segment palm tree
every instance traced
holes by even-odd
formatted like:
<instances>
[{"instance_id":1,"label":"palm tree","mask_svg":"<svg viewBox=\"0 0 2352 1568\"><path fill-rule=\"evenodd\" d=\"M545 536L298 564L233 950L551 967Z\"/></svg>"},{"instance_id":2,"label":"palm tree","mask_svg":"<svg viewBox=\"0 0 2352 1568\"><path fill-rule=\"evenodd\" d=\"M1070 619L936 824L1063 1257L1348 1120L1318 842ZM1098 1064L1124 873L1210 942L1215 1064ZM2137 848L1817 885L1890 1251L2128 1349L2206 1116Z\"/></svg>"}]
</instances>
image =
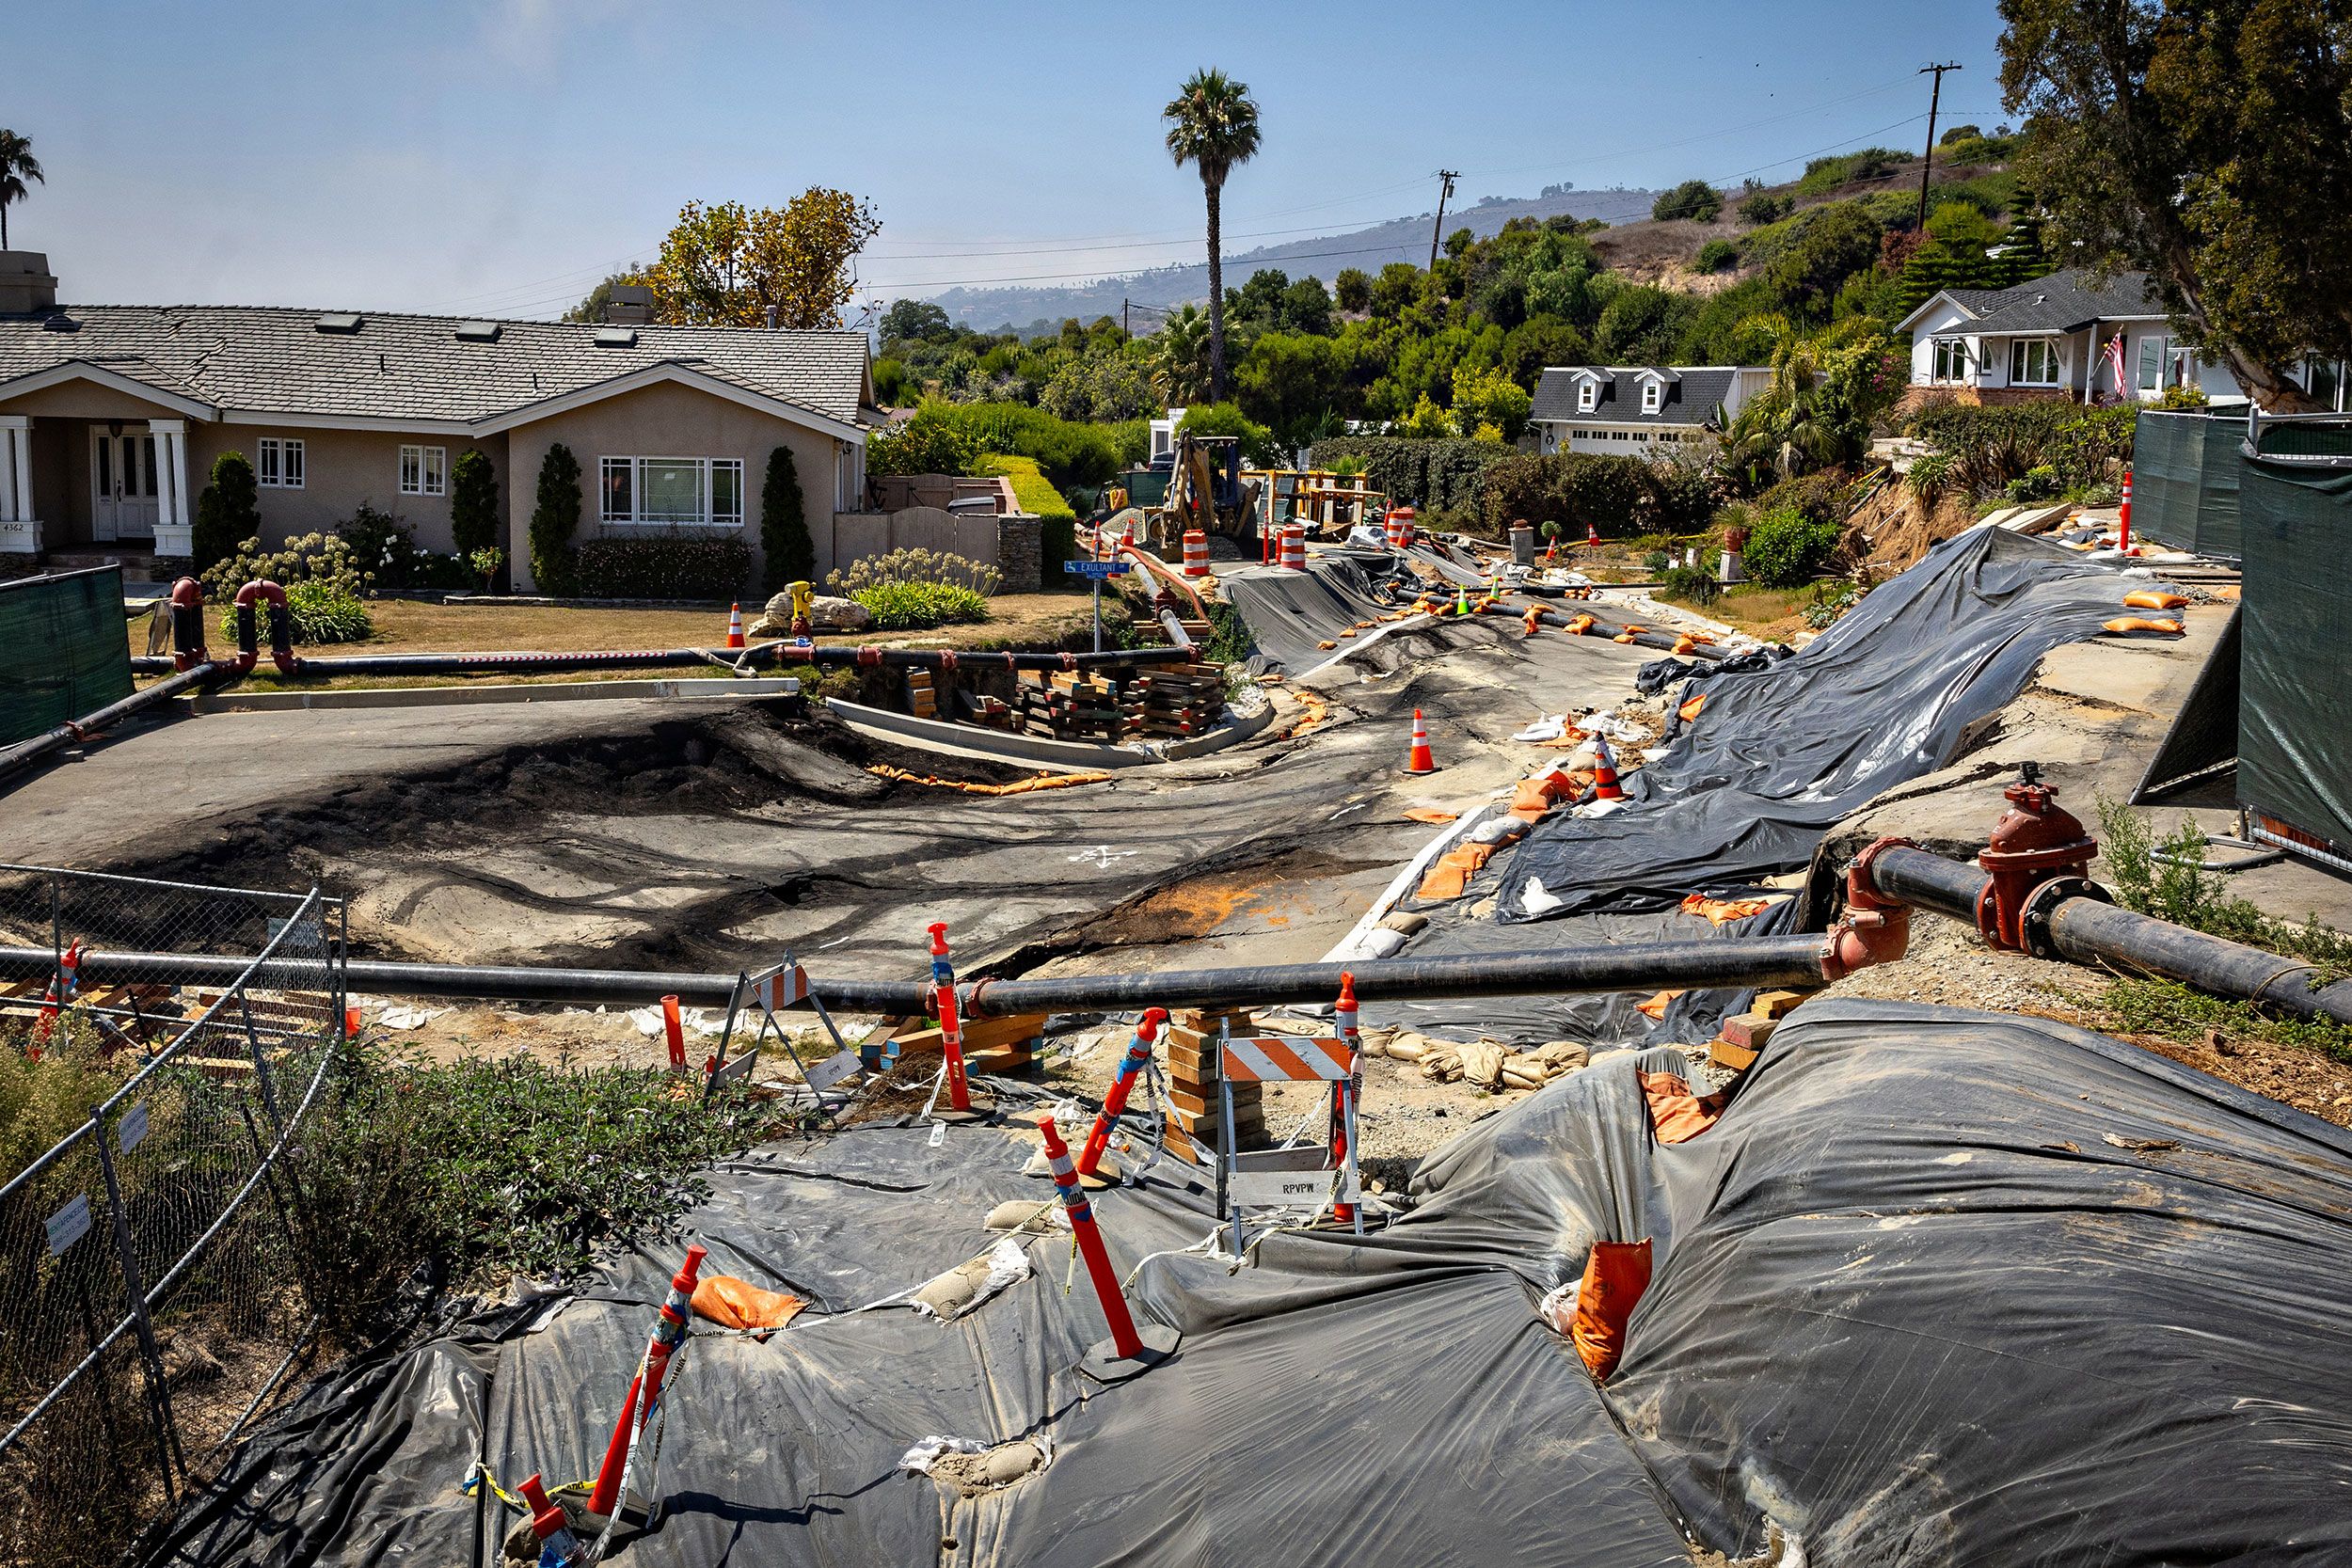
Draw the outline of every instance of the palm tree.
<instances>
[{"instance_id":1,"label":"palm tree","mask_svg":"<svg viewBox=\"0 0 2352 1568\"><path fill-rule=\"evenodd\" d=\"M1220 71L1206 69L1195 71L1162 113L1169 126L1165 144L1178 166L1194 164L1205 190L1209 271L1210 393L1212 402L1223 400L1226 375L1221 255L1221 188L1232 168L1254 156L1260 146L1259 110L1244 84L1232 80Z\"/></svg>"},{"instance_id":2,"label":"palm tree","mask_svg":"<svg viewBox=\"0 0 2352 1568\"><path fill-rule=\"evenodd\" d=\"M1200 400L1209 385L1213 367L1209 360L1209 318L1203 317L1197 307L1187 304L1170 313L1159 330L1150 341L1150 362L1154 387L1170 406L1185 405Z\"/></svg>"},{"instance_id":3,"label":"palm tree","mask_svg":"<svg viewBox=\"0 0 2352 1568\"><path fill-rule=\"evenodd\" d=\"M45 183L45 177L39 161L32 156L30 139L10 130L0 129L0 251L8 248L7 206L25 199L29 193L24 181Z\"/></svg>"}]
</instances>

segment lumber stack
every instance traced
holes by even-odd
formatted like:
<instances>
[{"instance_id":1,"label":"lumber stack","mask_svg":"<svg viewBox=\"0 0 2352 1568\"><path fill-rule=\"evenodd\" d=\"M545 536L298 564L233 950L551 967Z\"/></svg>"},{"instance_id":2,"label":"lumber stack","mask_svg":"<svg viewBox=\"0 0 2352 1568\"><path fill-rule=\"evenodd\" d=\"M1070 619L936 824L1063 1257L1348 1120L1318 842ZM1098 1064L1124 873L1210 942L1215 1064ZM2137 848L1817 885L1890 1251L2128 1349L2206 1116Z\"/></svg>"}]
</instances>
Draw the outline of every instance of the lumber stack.
<instances>
[{"instance_id":1,"label":"lumber stack","mask_svg":"<svg viewBox=\"0 0 2352 1568\"><path fill-rule=\"evenodd\" d=\"M930 672L914 670L907 672L906 680L911 713L917 718L929 719L936 717L936 701Z\"/></svg>"},{"instance_id":2,"label":"lumber stack","mask_svg":"<svg viewBox=\"0 0 2352 1568\"><path fill-rule=\"evenodd\" d=\"M1224 707L1225 685L1222 668L1212 663L1157 668L1139 675L1127 685L1125 708L1129 735L1149 739L1182 739L1202 735L1216 724Z\"/></svg>"},{"instance_id":3,"label":"lumber stack","mask_svg":"<svg viewBox=\"0 0 2352 1568\"><path fill-rule=\"evenodd\" d=\"M1117 684L1106 679L1076 673L1022 672L1011 705L1016 732L1048 738L1115 744L1124 739L1125 722Z\"/></svg>"},{"instance_id":4,"label":"lumber stack","mask_svg":"<svg viewBox=\"0 0 2352 1568\"><path fill-rule=\"evenodd\" d=\"M1232 1034L1244 1036L1256 1033L1248 1011L1180 1010L1173 1014L1166 1036L1171 1106L1164 1142L1169 1152L1195 1164L1214 1164L1221 1139L1217 1054L1220 1021L1229 1021ZM1265 1144L1262 1085L1234 1085L1233 1108L1235 1138L1245 1148Z\"/></svg>"},{"instance_id":5,"label":"lumber stack","mask_svg":"<svg viewBox=\"0 0 2352 1568\"><path fill-rule=\"evenodd\" d=\"M1048 1014L1024 1014L969 1020L962 1024L961 1043L968 1071L995 1075L1030 1076L1036 1072L1036 1054ZM892 1037L902 1062L912 1056L940 1054L944 1049L943 1033L935 1022L915 1019L901 1026Z\"/></svg>"},{"instance_id":6,"label":"lumber stack","mask_svg":"<svg viewBox=\"0 0 2352 1568\"><path fill-rule=\"evenodd\" d=\"M1010 706L1003 699L984 694L963 693L964 716L967 721L985 727L1009 732L1017 728L1017 721Z\"/></svg>"}]
</instances>

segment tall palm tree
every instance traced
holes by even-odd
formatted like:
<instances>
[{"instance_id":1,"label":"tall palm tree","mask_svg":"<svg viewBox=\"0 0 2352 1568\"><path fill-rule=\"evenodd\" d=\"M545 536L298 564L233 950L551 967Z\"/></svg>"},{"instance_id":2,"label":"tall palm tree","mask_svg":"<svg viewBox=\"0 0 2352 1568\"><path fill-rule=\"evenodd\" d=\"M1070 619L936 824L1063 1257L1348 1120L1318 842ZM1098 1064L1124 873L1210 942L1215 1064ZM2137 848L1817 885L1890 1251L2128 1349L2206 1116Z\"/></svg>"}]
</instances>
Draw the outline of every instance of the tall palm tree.
<instances>
[{"instance_id":1,"label":"tall palm tree","mask_svg":"<svg viewBox=\"0 0 2352 1568\"><path fill-rule=\"evenodd\" d=\"M1254 156L1260 147L1259 109L1244 85L1214 69L1196 71L1162 113L1168 125L1165 144L1178 166L1193 163L1203 183L1206 205L1212 402L1223 401L1226 376L1221 245L1221 189L1232 168Z\"/></svg>"},{"instance_id":2,"label":"tall palm tree","mask_svg":"<svg viewBox=\"0 0 2352 1568\"><path fill-rule=\"evenodd\" d=\"M25 199L29 194L25 180L45 183L45 177L39 161L32 156L30 139L10 130L0 128L0 251L8 248L7 225L7 208L8 204Z\"/></svg>"}]
</instances>

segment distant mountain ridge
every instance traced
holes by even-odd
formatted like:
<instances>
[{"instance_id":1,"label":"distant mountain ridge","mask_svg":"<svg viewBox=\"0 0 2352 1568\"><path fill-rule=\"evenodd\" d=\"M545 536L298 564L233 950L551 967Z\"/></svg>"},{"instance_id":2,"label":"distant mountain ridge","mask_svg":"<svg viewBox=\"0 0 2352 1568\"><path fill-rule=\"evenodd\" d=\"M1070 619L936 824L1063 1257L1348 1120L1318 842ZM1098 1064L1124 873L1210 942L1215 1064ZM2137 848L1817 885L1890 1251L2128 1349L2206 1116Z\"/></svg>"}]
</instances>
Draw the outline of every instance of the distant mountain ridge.
<instances>
[{"instance_id":1,"label":"distant mountain ridge","mask_svg":"<svg viewBox=\"0 0 2352 1568\"><path fill-rule=\"evenodd\" d=\"M1206 300L1209 272L1204 261L1104 277L1083 284L1057 288L954 287L930 296L954 321L976 329L996 331L1046 329L1072 316L1086 321L1120 314L1122 301L1165 309ZM1430 212L1342 233L1306 238L1225 257L1227 287L1235 287L1252 272L1274 265L1296 277L1313 275L1329 283L1339 272L1352 266L1375 274L1392 261L1426 265L1435 214ZM1446 214L1445 232L1466 226L1481 238L1492 236L1513 218L1569 215L1617 224L1648 217L1658 193L1645 189L1569 190L1553 187L1532 198L1488 198Z\"/></svg>"}]
</instances>

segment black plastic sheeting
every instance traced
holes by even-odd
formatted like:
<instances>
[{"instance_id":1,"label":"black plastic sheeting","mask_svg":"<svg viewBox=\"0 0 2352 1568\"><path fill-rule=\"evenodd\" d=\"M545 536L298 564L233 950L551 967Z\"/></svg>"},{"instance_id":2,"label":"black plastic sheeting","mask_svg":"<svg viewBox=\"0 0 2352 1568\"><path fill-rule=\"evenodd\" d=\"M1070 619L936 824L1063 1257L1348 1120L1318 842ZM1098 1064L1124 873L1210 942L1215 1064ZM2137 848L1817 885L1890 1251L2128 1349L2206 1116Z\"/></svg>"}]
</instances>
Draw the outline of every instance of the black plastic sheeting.
<instances>
[{"instance_id":1,"label":"black plastic sheeting","mask_svg":"<svg viewBox=\"0 0 2352 1568\"><path fill-rule=\"evenodd\" d=\"M1667 909L1690 893L1740 888L1804 867L1829 828L1884 790L1947 765L1959 754L1968 727L2013 700L2048 649L2094 633L2117 612L2130 581L2057 547L1980 527L1947 541L1917 565L1886 582L1804 651L1761 672L1709 672L1692 680L1681 693L1708 698L1695 723L1671 726L1664 754L1626 778L1627 809L1600 818L1547 818L1502 864L1497 919L1516 923L1597 910Z\"/></svg>"},{"instance_id":2,"label":"black plastic sheeting","mask_svg":"<svg viewBox=\"0 0 2352 1568\"><path fill-rule=\"evenodd\" d=\"M1268 567L1230 568L1219 574L1225 594L1251 631L1254 652L1249 663L1252 671L1273 668L1295 675L1343 655L1355 641L1340 635L1410 605L1413 594L1397 591L1375 557L1326 551L1311 559L1306 571ZM1320 647L1326 641L1339 644L1334 650Z\"/></svg>"},{"instance_id":3,"label":"black plastic sheeting","mask_svg":"<svg viewBox=\"0 0 2352 1568\"><path fill-rule=\"evenodd\" d=\"M803 1318L770 1341L698 1337L673 1388L660 1469L661 1522L614 1559L647 1565L913 1563L1168 1566L1209 1562L1687 1565L1687 1545L1755 1556L1777 1528L1820 1563L2323 1562L2352 1553L2352 1363L2342 1354L2341 1283L2352 1267L2352 1137L2135 1048L2042 1021L1881 1003L1815 1002L1782 1028L1717 1125L1681 1146L1657 1143L1637 1072L1678 1066L1666 1051L1613 1057L1479 1123L1423 1164L1414 1211L1373 1236L1274 1234L1244 1270L1173 1253L1209 1230L1204 1196L1152 1173L1093 1205L1146 1316L1184 1330L1177 1359L1120 1388L1092 1387L1073 1369L1101 1319L1061 1237L1030 1243L1036 1275L948 1326L898 1309ZM473 1505L456 1493L486 1421L491 1466L508 1480L588 1474L684 1239L622 1258L538 1333L530 1303L322 1382L231 1459L221 1490L183 1515L164 1560L209 1566L465 1562ZM1050 1196L1001 1132L975 1126L930 1148L923 1128L872 1128L723 1165L690 1224L715 1267L841 1308L910 1286L985 1247L980 1217L999 1199ZM1654 1279L1629 1321L1626 1358L1604 1390L1534 1311L1545 1292L1580 1275L1595 1241L1653 1242ZM966 1500L895 1467L905 1449L928 1435L1051 1438L1052 1465L1011 1488Z\"/></svg>"}]
</instances>

